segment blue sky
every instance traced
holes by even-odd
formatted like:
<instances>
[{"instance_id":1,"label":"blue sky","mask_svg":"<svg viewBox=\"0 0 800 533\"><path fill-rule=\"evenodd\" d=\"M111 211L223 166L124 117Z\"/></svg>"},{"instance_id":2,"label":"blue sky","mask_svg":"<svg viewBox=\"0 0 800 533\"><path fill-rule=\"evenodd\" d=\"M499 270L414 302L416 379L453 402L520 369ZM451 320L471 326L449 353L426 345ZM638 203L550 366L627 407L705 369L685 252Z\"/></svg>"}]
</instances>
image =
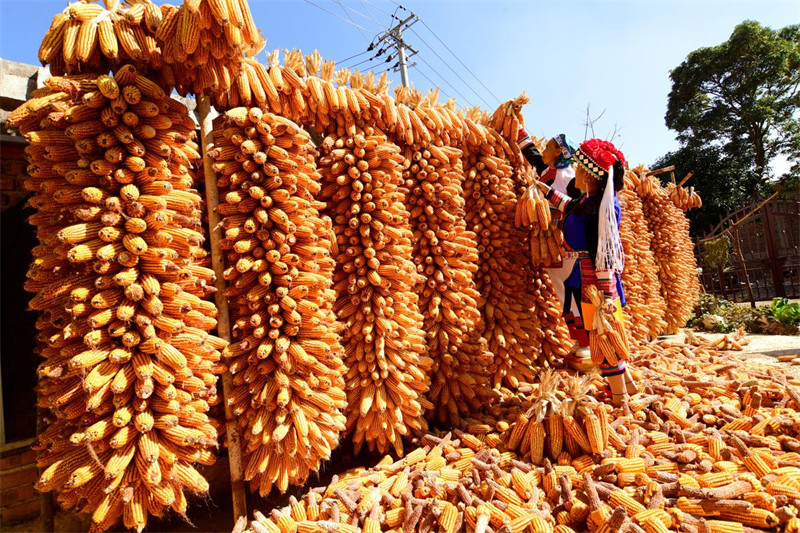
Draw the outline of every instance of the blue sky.
<instances>
[{"instance_id":1,"label":"blue sky","mask_svg":"<svg viewBox=\"0 0 800 533\"><path fill-rule=\"evenodd\" d=\"M726 40L736 25L748 18L774 28L800 23L800 0L723 2L719 1L622 1L618 2L536 1L432 1L404 0L401 4L421 17L428 27L419 22L403 37L420 53L408 74L415 87L428 90L434 82L463 106L465 102L493 110L498 103L437 39L437 35L494 95L505 101L525 90L532 101L524 110L529 131L537 135L550 136L564 132L582 141L587 103L595 117L605 110L595 127L595 135L606 138L616 127L618 144L631 162L648 164L678 146L663 120L670 86L669 72L695 48L714 45ZM317 48L324 57L339 61L365 51L370 40L391 23L390 13L407 14L395 2L378 0L250 0L252 11L267 40L267 49L296 47L308 53ZM0 57L35 64L39 43L55 12L68 5L64 0L0 0ZM342 64L348 66L369 58L371 54L363 54ZM367 61L360 69L374 65L384 68L390 64ZM399 84L399 73L392 73L391 78Z\"/></svg>"}]
</instances>

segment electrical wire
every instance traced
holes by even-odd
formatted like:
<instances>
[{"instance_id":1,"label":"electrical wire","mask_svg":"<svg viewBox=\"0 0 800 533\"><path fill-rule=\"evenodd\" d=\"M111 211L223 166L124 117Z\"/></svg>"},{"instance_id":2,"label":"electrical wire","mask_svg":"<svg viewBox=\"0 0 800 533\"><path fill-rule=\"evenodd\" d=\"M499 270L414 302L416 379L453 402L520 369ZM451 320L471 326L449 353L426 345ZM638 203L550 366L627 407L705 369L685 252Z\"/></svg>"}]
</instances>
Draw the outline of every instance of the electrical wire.
<instances>
[{"instance_id":1,"label":"electrical wire","mask_svg":"<svg viewBox=\"0 0 800 533\"><path fill-rule=\"evenodd\" d=\"M428 30L456 59L479 83L486 90L496 99L499 104L501 101L467 66L444 42L427 24L422 18L417 17Z\"/></svg>"},{"instance_id":2,"label":"electrical wire","mask_svg":"<svg viewBox=\"0 0 800 533\"><path fill-rule=\"evenodd\" d=\"M378 5L369 0L361 0L363 4L365 2L370 5L388 15L393 16L388 10L384 9ZM396 10L395 13L396 15Z\"/></svg>"},{"instance_id":3,"label":"electrical wire","mask_svg":"<svg viewBox=\"0 0 800 533\"><path fill-rule=\"evenodd\" d=\"M364 14L352 7L345 4L339 0L335 0L339 5L348 10L365 19L370 20L379 26L383 25L374 18L375 17L369 16ZM361 4L366 8L366 5L361 0Z\"/></svg>"},{"instance_id":4,"label":"electrical wire","mask_svg":"<svg viewBox=\"0 0 800 533\"><path fill-rule=\"evenodd\" d=\"M431 69L431 71L438 74L444 82L446 84L468 104L472 107L475 107L472 103L451 84L449 82L445 77L438 73L438 71L427 62L422 55L418 55L414 57L416 57L420 60L427 66ZM419 68L416 69L419 71Z\"/></svg>"},{"instance_id":5,"label":"electrical wire","mask_svg":"<svg viewBox=\"0 0 800 533\"><path fill-rule=\"evenodd\" d=\"M359 0L360 4L363 6L364 10L372 21L379 25L381 24L373 17L371 12L364 0Z\"/></svg>"},{"instance_id":6,"label":"electrical wire","mask_svg":"<svg viewBox=\"0 0 800 533\"><path fill-rule=\"evenodd\" d=\"M485 104L490 108L493 106L487 102L466 80L464 80L458 72L450 66L451 65L435 51L424 38L417 33L413 28L409 28L410 31L421 40L424 45L441 61L442 61L449 70L455 74L457 78L476 95Z\"/></svg>"},{"instance_id":7,"label":"electrical wire","mask_svg":"<svg viewBox=\"0 0 800 533\"><path fill-rule=\"evenodd\" d=\"M344 13L346 17L353 25L357 27L362 36L366 40L368 40L368 36L360 26L356 25L355 21L354 21L345 7L341 0L334 0L340 7Z\"/></svg>"},{"instance_id":8,"label":"electrical wire","mask_svg":"<svg viewBox=\"0 0 800 533\"><path fill-rule=\"evenodd\" d=\"M360 62L343 68L347 68L352 69L356 67L365 63L370 62L376 59L377 56L373 56L369 58Z\"/></svg>"},{"instance_id":9,"label":"electrical wire","mask_svg":"<svg viewBox=\"0 0 800 533\"><path fill-rule=\"evenodd\" d=\"M347 23L352 25L361 30L368 31L363 27L354 22L346 19L339 15L328 10L309 0L302 0L305 2Z\"/></svg>"},{"instance_id":10,"label":"electrical wire","mask_svg":"<svg viewBox=\"0 0 800 533\"><path fill-rule=\"evenodd\" d=\"M341 60L335 62L338 64L340 64L350 60L351 59L358 57L370 52L372 50L365 50L365 51L358 53Z\"/></svg>"},{"instance_id":11,"label":"electrical wire","mask_svg":"<svg viewBox=\"0 0 800 533\"><path fill-rule=\"evenodd\" d=\"M447 99L451 98L446 92L439 87L439 85L429 78L418 66L419 65L413 65L413 68L427 80L434 88L438 88L441 92Z\"/></svg>"}]
</instances>

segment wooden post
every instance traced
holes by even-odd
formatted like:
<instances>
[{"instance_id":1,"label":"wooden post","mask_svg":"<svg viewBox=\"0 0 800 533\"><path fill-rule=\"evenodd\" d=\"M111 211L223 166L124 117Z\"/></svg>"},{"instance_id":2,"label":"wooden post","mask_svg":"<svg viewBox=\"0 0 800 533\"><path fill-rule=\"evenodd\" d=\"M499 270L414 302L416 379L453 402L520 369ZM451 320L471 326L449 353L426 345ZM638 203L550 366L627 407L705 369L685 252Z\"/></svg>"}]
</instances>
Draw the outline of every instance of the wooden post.
<instances>
[{"instance_id":1,"label":"wooden post","mask_svg":"<svg viewBox=\"0 0 800 533\"><path fill-rule=\"evenodd\" d=\"M678 187L682 187L693 175L693 171L691 172L690 172L678 183Z\"/></svg>"},{"instance_id":2,"label":"wooden post","mask_svg":"<svg viewBox=\"0 0 800 533\"><path fill-rule=\"evenodd\" d=\"M738 234L738 228L735 226L732 232L733 236L735 250L741 264L749 299L751 304L751 308L755 309L756 305L747 269L741 249Z\"/></svg>"},{"instance_id":3,"label":"wooden post","mask_svg":"<svg viewBox=\"0 0 800 533\"><path fill-rule=\"evenodd\" d=\"M727 300L728 299L727 294L726 287L724 279L724 269L722 265L718 265L717 269L720 282L720 285L722 293L722 297Z\"/></svg>"},{"instance_id":4,"label":"wooden post","mask_svg":"<svg viewBox=\"0 0 800 533\"><path fill-rule=\"evenodd\" d=\"M765 204L762 211L762 218L771 273L776 297L785 297L786 295L784 284L783 267L783 261L779 256L778 247L775 241L776 237L770 210L771 204Z\"/></svg>"},{"instance_id":5,"label":"wooden post","mask_svg":"<svg viewBox=\"0 0 800 533\"><path fill-rule=\"evenodd\" d=\"M212 160L207 154L213 142L212 133L212 118L210 114L210 102L208 96L197 96L197 108L200 125L204 172L212 263L216 278L215 302L218 309L218 336L227 341L231 341L230 317L227 299L225 295L224 264L220 246L222 235L217 207L219 203L219 195ZM237 420L228 401L233 391L232 375L227 371L222 377L223 400L225 409L226 427L233 507L234 523L247 515L240 437Z\"/></svg>"},{"instance_id":6,"label":"wooden post","mask_svg":"<svg viewBox=\"0 0 800 533\"><path fill-rule=\"evenodd\" d=\"M52 492L42 492L40 495L40 505L41 533L52 533L55 531L54 518L54 501ZM46 428L44 420L45 410L41 408L37 408L36 432L38 437ZM46 468L38 467L37 471L40 477Z\"/></svg>"}]
</instances>

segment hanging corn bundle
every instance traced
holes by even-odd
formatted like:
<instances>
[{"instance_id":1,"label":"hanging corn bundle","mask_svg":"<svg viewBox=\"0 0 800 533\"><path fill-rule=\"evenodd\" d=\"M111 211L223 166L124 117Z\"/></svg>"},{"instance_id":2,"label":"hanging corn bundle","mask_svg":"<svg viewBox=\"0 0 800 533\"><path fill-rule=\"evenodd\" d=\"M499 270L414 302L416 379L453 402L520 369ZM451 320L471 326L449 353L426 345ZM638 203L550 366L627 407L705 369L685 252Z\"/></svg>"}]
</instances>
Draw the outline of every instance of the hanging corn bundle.
<instances>
[{"instance_id":1,"label":"hanging corn bundle","mask_svg":"<svg viewBox=\"0 0 800 533\"><path fill-rule=\"evenodd\" d=\"M629 358L630 350L624 325L615 316L613 310L609 310L604 304L603 294L594 286L589 286L586 290L591 304L596 310L589 336L592 362L598 365L605 363L611 366L615 366L621 361L625 361Z\"/></svg>"},{"instance_id":2,"label":"hanging corn bundle","mask_svg":"<svg viewBox=\"0 0 800 533\"><path fill-rule=\"evenodd\" d=\"M126 65L115 76L52 78L9 118L28 139L29 189L36 192L30 202L39 211L30 219L42 244L35 250L27 288L37 293L30 306L42 312L38 326L47 337L42 337L44 362L39 366L39 405L49 409L54 420L39 438L40 466L46 468L37 485L41 491L58 490L61 506L91 512L94 530L107 530L122 517L126 527L143 530L149 514L160 516L168 507L183 515L186 510L186 491L205 493L209 486L192 463L213 464L218 430L205 413L218 401L215 388L222 341L206 333L216 327L216 307L205 299L213 290L214 276L202 247L201 198L194 189L193 165L199 158L193 123L183 105L167 97L162 89Z\"/></svg>"},{"instance_id":3,"label":"hanging corn bundle","mask_svg":"<svg viewBox=\"0 0 800 533\"><path fill-rule=\"evenodd\" d=\"M550 204L544 197L542 193L534 183L535 179L528 170L526 174L526 183L530 184L517 202L515 213L515 225L521 227L533 227L541 231L545 230L550 226L551 222Z\"/></svg>"},{"instance_id":4,"label":"hanging corn bundle","mask_svg":"<svg viewBox=\"0 0 800 533\"><path fill-rule=\"evenodd\" d=\"M530 101L523 93L519 98L502 103L494 113L489 123L490 127L499 133L513 152L512 163L517 172L515 183L515 190L519 198L515 213L515 226L529 230L530 263L534 268L555 266L561 261L561 250L563 243L563 233L558 223L558 218L552 216L553 212L549 203L535 184L536 179L535 172L525 159L520 150L517 137L520 127L524 126L524 117L521 112L521 108ZM544 142L540 139L533 139L542 150Z\"/></svg>"},{"instance_id":5,"label":"hanging corn bundle","mask_svg":"<svg viewBox=\"0 0 800 533\"><path fill-rule=\"evenodd\" d=\"M626 328L633 341L644 342L650 341L666 331L666 304L661 293L657 267L651 246L653 235L648 229L642 209L642 202L636 192L640 183L637 170L626 173L624 189L618 195L621 206L620 236L622 241L625 255L625 267L621 275L627 303L623 309L626 319Z\"/></svg>"},{"instance_id":6,"label":"hanging corn bundle","mask_svg":"<svg viewBox=\"0 0 800 533\"><path fill-rule=\"evenodd\" d=\"M407 205L410 211L411 227L414 233L413 244L414 263L421 278L415 289L420 298L419 307L424 319L424 329L428 337L428 355L433 359L432 384L427 397L434 406L436 420L456 424L461 416L477 410L488 398L485 352L480 335L480 314L477 307L480 296L474 286L473 275L477 254L474 234L466 231L463 214L461 150L432 144L425 147L406 147L404 173Z\"/></svg>"},{"instance_id":7,"label":"hanging corn bundle","mask_svg":"<svg viewBox=\"0 0 800 533\"><path fill-rule=\"evenodd\" d=\"M162 21L162 9L149 0L140 0L123 5L117 0L108 0L104 6L86 1L74 2L55 16L40 46L39 59L43 65L50 65L50 72L54 75L72 74L92 72L99 73L108 71L110 67L126 63L132 63L142 67L160 68L163 63L160 46L155 37Z\"/></svg>"},{"instance_id":8,"label":"hanging corn bundle","mask_svg":"<svg viewBox=\"0 0 800 533\"><path fill-rule=\"evenodd\" d=\"M504 383L516 388L522 382L532 382L534 363L546 364L541 351L541 342L536 333L536 320L532 311L536 304L525 282L529 280L525 267L514 257L519 255L519 243L524 241L524 234L513 226L512 216L516 206L516 197L511 177L513 171L507 160L499 138L492 135L492 130L484 128L467 119L466 124L469 132L464 155L464 190L467 228L476 234L479 254L476 286L484 301L480 307L484 323L483 335L495 357L491 370L495 388Z\"/></svg>"},{"instance_id":9,"label":"hanging corn bundle","mask_svg":"<svg viewBox=\"0 0 800 533\"><path fill-rule=\"evenodd\" d=\"M676 333L686 322L690 316L701 290L693 246L689 232L689 223L685 215L670 199L666 188L662 188L653 177L644 177L640 182L639 195L642 200L644 217L653 236L651 247L658 266L662 295L666 302L667 310L666 317L668 334Z\"/></svg>"},{"instance_id":10,"label":"hanging corn bundle","mask_svg":"<svg viewBox=\"0 0 800 533\"><path fill-rule=\"evenodd\" d=\"M702 207L702 200L697 192L695 192L694 187L685 188L671 183L667 185L667 192L670 199L676 207L685 212L691 209Z\"/></svg>"},{"instance_id":11,"label":"hanging corn bundle","mask_svg":"<svg viewBox=\"0 0 800 533\"><path fill-rule=\"evenodd\" d=\"M555 291L550 277L546 270L541 268L534 268L529 271L529 280L526 285L531 293L534 300L532 311L536 319L535 334L540 341L543 358L549 362L555 363L567 355L570 351L574 342L570 337L568 328L562 315L562 308Z\"/></svg>"},{"instance_id":12,"label":"hanging corn bundle","mask_svg":"<svg viewBox=\"0 0 800 533\"><path fill-rule=\"evenodd\" d=\"M165 86L174 87L181 94L192 93L201 94L208 91L216 95L223 94L239 83L242 76L242 56L251 57L260 52L264 45L264 40L253 19L247 0L184 0L183 4L177 7L166 4L162 7L163 17L155 36L162 47L164 67L159 69L160 80Z\"/></svg>"},{"instance_id":13,"label":"hanging corn bundle","mask_svg":"<svg viewBox=\"0 0 800 533\"><path fill-rule=\"evenodd\" d=\"M323 179L319 199L328 202L326 212L333 218L338 250L334 287L338 298L335 307L337 316L345 325L342 341L346 353L348 405L347 424L356 449L366 443L369 448L383 452L393 448L398 454L402 453L402 437L425 429L424 411L433 407L424 397L429 387L431 361L425 354L425 342L417 295L412 291L420 278L411 259L411 233L403 196L397 187L402 183L401 165L403 158L397 146L387 141L386 137L369 128L351 137L327 136L321 145L321 156L318 161Z\"/></svg>"},{"instance_id":14,"label":"hanging corn bundle","mask_svg":"<svg viewBox=\"0 0 800 533\"><path fill-rule=\"evenodd\" d=\"M334 294L331 288L335 260L331 256L333 235L330 220L319 215L321 204L313 199L320 188L310 136L289 120L256 109L236 108L217 118L214 125L215 148L211 152L225 201L219 208L226 237L221 244L226 254L226 278L235 340L222 354L230 359L235 388L230 402L243 430L245 478L266 497L274 484L283 492L292 484L302 484L336 448L345 425L343 410L345 406L343 352L337 331L340 327L333 313Z\"/></svg>"},{"instance_id":15,"label":"hanging corn bundle","mask_svg":"<svg viewBox=\"0 0 800 533\"><path fill-rule=\"evenodd\" d=\"M530 102L524 91L521 95L514 99L505 102L498 107L493 114L489 122L489 126L501 134L503 138L507 141L514 155L512 160L514 165L518 167L522 167L525 161L523 156L517 143L517 137L520 127L524 127L524 117L521 111L522 107Z\"/></svg>"}]
</instances>

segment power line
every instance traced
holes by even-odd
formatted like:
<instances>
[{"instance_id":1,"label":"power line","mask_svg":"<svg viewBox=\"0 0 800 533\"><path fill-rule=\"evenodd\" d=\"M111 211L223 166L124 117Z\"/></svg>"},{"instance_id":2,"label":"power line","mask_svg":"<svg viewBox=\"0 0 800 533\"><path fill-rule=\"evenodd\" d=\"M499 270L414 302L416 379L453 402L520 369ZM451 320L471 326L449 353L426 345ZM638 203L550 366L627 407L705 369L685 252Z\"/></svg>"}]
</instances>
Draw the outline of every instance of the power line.
<instances>
[{"instance_id":1,"label":"power line","mask_svg":"<svg viewBox=\"0 0 800 533\"><path fill-rule=\"evenodd\" d=\"M370 5L388 15L393 16L388 10L384 9L378 5L369 0L362 0L362 3L365 2ZM396 15L396 11L395 9L395 13Z\"/></svg>"},{"instance_id":2,"label":"power line","mask_svg":"<svg viewBox=\"0 0 800 533\"><path fill-rule=\"evenodd\" d=\"M383 25L373 17L369 15L364 14L352 7L345 4L338 0L336 0L339 5L348 10L365 19L370 20L379 26ZM361 4L366 8L366 5L361 0Z\"/></svg>"},{"instance_id":3,"label":"power line","mask_svg":"<svg viewBox=\"0 0 800 533\"><path fill-rule=\"evenodd\" d=\"M467 66L444 42L426 23L423 19L419 18L422 23L434 36L456 59L482 86L485 89L496 99L499 104L501 101Z\"/></svg>"},{"instance_id":4,"label":"power line","mask_svg":"<svg viewBox=\"0 0 800 533\"><path fill-rule=\"evenodd\" d=\"M366 40L368 40L367 34L364 31L360 26L356 25L355 21L354 21L345 7L341 0L334 0L340 6L346 17L353 25L357 27L362 36Z\"/></svg>"},{"instance_id":5,"label":"power line","mask_svg":"<svg viewBox=\"0 0 800 533\"><path fill-rule=\"evenodd\" d=\"M341 60L335 62L338 64L339 63L343 63L349 60L363 55L371 51L369 49L362 52L353 55Z\"/></svg>"},{"instance_id":6,"label":"power line","mask_svg":"<svg viewBox=\"0 0 800 533\"><path fill-rule=\"evenodd\" d=\"M441 57L413 28L410 28L410 31L420 39L437 58L445 64L450 71L457 76L460 81L466 86L488 106L486 107L492 107L473 87L462 78L460 74L450 66L450 64Z\"/></svg>"},{"instance_id":7,"label":"power line","mask_svg":"<svg viewBox=\"0 0 800 533\"><path fill-rule=\"evenodd\" d=\"M445 84L446 84L467 103L471 107L475 107L472 103L452 85L448 82L446 78L439 73L439 77L441 77ZM418 55L418 57L424 64L430 68L432 72L434 72L438 74L437 70L433 67L426 61L422 55Z\"/></svg>"},{"instance_id":8,"label":"power line","mask_svg":"<svg viewBox=\"0 0 800 533\"><path fill-rule=\"evenodd\" d=\"M367 31L365 28L350 20L348 20L339 15L328 10L309 0L302 0L305 2L347 23L352 25L361 30Z\"/></svg>"},{"instance_id":9,"label":"power line","mask_svg":"<svg viewBox=\"0 0 800 533\"><path fill-rule=\"evenodd\" d=\"M430 78L420 69L418 65L415 64L414 67L418 73L422 75L433 87L438 88L439 88L446 98L447 96L448 100L450 97L445 91L440 88L436 82L435 82Z\"/></svg>"},{"instance_id":10,"label":"power line","mask_svg":"<svg viewBox=\"0 0 800 533\"><path fill-rule=\"evenodd\" d=\"M345 68L347 68L352 69L356 67L365 63L373 61L378 56L373 56L369 58L353 65L351 65Z\"/></svg>"},{"instance_id":11,"label":"power line","mask_svg":"<svg viewBox=\"0 0 800 533\"><path fill-rule=\"evenodd\" d=\"M381 25L380 24L373 16L364 0L359 0L360 3L371 20L377 24Z\"/></svg>"}]
</instances>

